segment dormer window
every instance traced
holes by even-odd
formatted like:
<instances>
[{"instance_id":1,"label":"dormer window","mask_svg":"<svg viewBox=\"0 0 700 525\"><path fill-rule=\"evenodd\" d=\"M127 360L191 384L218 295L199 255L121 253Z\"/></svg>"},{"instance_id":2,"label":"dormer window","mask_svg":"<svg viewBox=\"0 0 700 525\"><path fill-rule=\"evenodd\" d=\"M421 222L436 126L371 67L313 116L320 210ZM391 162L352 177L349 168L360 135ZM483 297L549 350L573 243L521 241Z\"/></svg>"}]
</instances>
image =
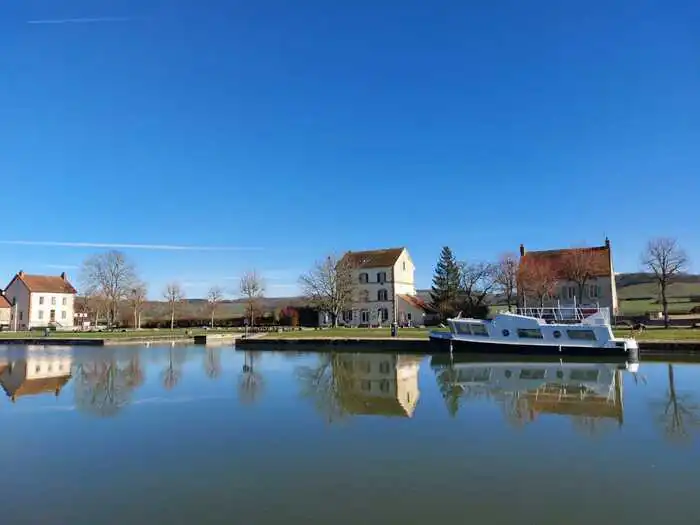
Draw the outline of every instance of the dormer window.
<instances>
[{"instance_id":1,"label":"dormer window","mask_svg":"<svg viewBox=\"0 0 700 525\"><path fill-rule=\"evenodd\" d=\"M359 274L359 281L361 284L365 284L368 283L368 274L363 272Z\"/></svg>"}]
</instances>

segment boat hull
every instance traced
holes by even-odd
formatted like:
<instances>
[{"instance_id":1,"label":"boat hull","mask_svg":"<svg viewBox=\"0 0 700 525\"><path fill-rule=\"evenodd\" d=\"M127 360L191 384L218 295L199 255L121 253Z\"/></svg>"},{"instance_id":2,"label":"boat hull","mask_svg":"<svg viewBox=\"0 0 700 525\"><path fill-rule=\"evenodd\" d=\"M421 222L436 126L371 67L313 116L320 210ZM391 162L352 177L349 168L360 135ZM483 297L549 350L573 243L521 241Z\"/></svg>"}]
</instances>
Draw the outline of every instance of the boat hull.
<instances>
[{"instance_id":1,"label":"boat hull","mask_svg":"<svg viewBox=\"0 0 700 525\"><path fill-rule=\"evenodd\" d=\"M636 359L636 351L620 348L612 348L588 346L564 346L546 345L508 344L491 341L487 342L461 340L456 338L436 337L431 336L431 342L442 350L451 351L455 353L499 354L522 355L563 356L609 356L626 357Z\"/></svg>"}]
</instances>

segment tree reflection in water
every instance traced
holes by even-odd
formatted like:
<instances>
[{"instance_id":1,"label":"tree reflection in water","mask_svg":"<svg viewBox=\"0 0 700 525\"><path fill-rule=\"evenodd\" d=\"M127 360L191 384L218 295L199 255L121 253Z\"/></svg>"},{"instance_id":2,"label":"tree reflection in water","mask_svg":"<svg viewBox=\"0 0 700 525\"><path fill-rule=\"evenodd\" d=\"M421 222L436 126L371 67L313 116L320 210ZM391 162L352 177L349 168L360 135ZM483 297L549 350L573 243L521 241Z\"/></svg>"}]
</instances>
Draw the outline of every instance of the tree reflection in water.
<instances>
[{"instance_id":1,"label":"tree reflection in water","mask_svg":"<svg viewBox=\"0 0 700 525\"><path fill-rule=\"evenodd\" d=\"M133 391L143 383L144 375L137 357L132 359L127 363L120 363L113 359L80 363L75 367L75 383L74 390L76 406L78 410L102 417L107 417L115 415L126 405L130 403Z\"/></svg>"},{"instance_id":2,"label":"tree reflection in water","mask_svg":"<svg viewBox=\"0 0 700 525\"><path fill-rule=\"evenodd\" d=\"M204 365L204 371L208 378L213 379L217 379L221 373L221 348L205 348Z\"/></svg>"},{"instance_id":3,"label":"tree reflection in water","mask_svg":"<svg viewBox=\"0 0 700 525\"><path fill-rule=\"evenodd\" d=\"M260 352L252 352L246 351L244 354L244 363L241 374L239 375L238 388L240 402L246 404L251 404L257 401L261 394L264 388L264 381L262 375L256 371L256 361L258 361L260 356Z\"/></svg>"},{"instance_id":4,"label":"tree reflection in water","mask_svg":"<svg viewBox=\"0 0 700 525\"><path fill-rule=\"evenodd\" d=\"M174 359L174 349L171 345L168 352L168 360L166 366L161 374L163 385L166 389L170 390L177 385L181 378L180 362Z\"/></svg>"},{"instance_id":5,"label":"tree reflection in water","mask_svg":"<svg viewBox=\"0 0 700 525\"><path fill-rule=\"evenodd\" d=\"M661 413L658 420L668 438L674 440L684 440L689 438L691 434L700 426L700 408L697 402L691 394L678 391L675 380L675 372L672 364L668 363L668 388L666 392L665 398L662 403L655 403L657 408L661 408Z\"/></svg>"},{"instance_id":6,"label":"tree reflection in water","mask_svg":"<svg viewBox=\"0 0 700 525\"><path fill-rule=\"evenodd\" d=\"M337 354L318 354L318 363L314 366L301 366L296 368L296 375L301 387L301 396L313 400L316 409L326 418L327 423L336 422L345 418L349 414L342 402L342 394L347 382L352 380L347 369L339 364Z\"/></svg>"}]
</instances>

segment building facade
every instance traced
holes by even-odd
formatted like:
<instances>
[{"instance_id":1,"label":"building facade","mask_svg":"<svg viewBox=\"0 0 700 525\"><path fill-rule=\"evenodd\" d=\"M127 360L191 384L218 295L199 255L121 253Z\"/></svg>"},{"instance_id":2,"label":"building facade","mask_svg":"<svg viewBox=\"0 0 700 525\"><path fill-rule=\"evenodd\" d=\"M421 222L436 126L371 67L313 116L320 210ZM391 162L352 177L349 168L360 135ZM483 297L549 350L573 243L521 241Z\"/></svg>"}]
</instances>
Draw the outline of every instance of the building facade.
<instances>
[{"instance_id":1,"label":"building facade","mask_svg":"<svg viewBox=\"0 0 700 525\"><path fill-rule=\"evenodd\" d=\"M65 272L58 276L30 275L20 270L5 288L5 298L13 305L10 324L10 328L14 330L30 330L36 328L52 327L58 330L72 330L74 326L74 304L77 291L68 280Z\"/></svg>"},{"instance_id":2,"label":"building facade","mask_svg":"<svg viewBox=\"0 0 700 525\"><path fill-rule=\"evenodd\" d=\"M6 330L10 328L11 323L12 306L8 299L4 296L4 293L0 292L0 330Z\"/></svg>"},{"instance_id":3,"label":"building facade","mask_svg":"<svg viewBox=\"0 0 700 525\"><path fill-rule=\"evenodd\" d=\"M609 309L612 316L618 313L618 300L612 254L610 241L606 237L604 245L600 246L540 251L526 251L524 245L520 245L520 266L521 270L529 265L547 265L554 274L556 283L552 292L545 298L544 305L548 307L553 306L595 305ZM585 284L581 293L578 283L568 278L571 272L570 266L578 267L580 274L584 271L590 275ZM528 295L520 288L519 293L521 297ZM526 301L532 299L525 297Z\"/></svg>"},{"instance_id":4,"label":"building facade","mask_svg":"<svg viewBox=\"0 0 700 525\"><path fill-rule=\"evenodd\" d=\"M424 317L428 313L426 304L416 297L415 278L415 267L407 248L397 248L346 253L341 263L351 268L352 291L350 303L340 316L339 323L347 326L358 327L387 326L395 321L400 324L418 326L424 324Z\"/></svg>"}]
</instances>

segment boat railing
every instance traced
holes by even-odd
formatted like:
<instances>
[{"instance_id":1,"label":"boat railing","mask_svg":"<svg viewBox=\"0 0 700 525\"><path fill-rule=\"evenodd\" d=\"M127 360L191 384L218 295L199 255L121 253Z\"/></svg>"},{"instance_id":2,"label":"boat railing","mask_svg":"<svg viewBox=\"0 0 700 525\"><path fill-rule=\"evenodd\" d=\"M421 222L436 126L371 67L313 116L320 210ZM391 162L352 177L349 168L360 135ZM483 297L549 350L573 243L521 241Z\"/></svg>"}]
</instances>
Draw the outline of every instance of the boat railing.
<instances>
[{"instance_id":1,"label":"boat railing","mask_svg":"<svg viewBox=\"0 0 700 525\"><path fill-rule=\"evenodd\" d=\"M556 307L522 307L517 309L517 314L541 319L554 322L572 322L570 323L580 322L594 315L599 314L605 320L606 324L610 324L610 317L609 308L605 307L591 306L587 306L563 307L560 306Z\"/></svg>"}]
</instances>

